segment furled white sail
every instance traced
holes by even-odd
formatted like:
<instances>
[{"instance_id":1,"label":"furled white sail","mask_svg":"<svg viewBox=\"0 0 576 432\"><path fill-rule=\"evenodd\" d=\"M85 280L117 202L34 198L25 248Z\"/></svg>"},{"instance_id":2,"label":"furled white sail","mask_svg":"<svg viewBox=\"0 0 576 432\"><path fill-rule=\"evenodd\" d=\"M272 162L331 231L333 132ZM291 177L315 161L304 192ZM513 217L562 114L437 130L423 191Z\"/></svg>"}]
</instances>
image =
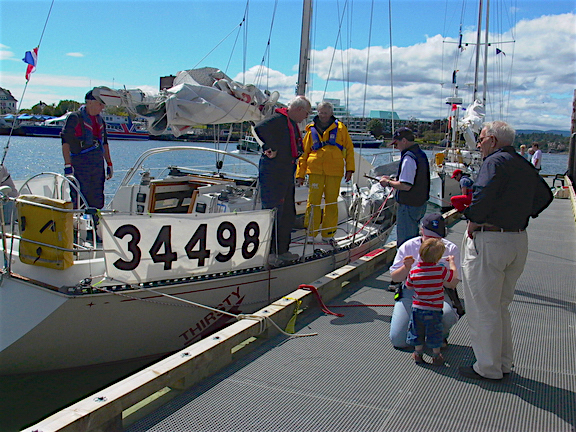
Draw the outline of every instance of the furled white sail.
<instances>
[{"instance_id":1,"label":"furled white sail","mask_svg":"<svg viewBox=\"0 0 576 432\"><path fill-rule=\"evenodd\" d=\"M459 123L459 129L463 136L469 149L474 151L476 148L476 139L475 135L480 132L485 116L485 109L483 103L479 100L475 100L466 110L465 115Z\"/></svg>"},{"instance_id":2,"label":"furled white sail","mask_svg":"<svg viewBox=\"0 0 576 432\"><path fill-rule=\"evenodd\" d=\"M245 85L234 81L218 69L209 67L178 72L172 88L161 91L158 95L150 96L139 90L115 90L104 87L94 88L95 95L108 105L125 107L133 114L147 118L149 131L153 136L169 132L176 136L183 134L191 127L197 125L236 123L244 121L259 121L272 112L279 95L275 92L268 96L253 85Z\"/></svg>"}]
</instances>

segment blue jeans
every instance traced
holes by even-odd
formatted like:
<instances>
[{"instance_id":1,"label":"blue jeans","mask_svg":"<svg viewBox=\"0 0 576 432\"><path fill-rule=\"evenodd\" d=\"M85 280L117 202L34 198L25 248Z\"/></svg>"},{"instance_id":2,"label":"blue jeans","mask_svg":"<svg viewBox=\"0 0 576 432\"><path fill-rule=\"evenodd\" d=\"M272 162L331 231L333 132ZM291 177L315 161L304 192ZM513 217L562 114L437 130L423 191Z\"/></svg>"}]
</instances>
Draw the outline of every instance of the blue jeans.
<instances>
[{"instance_id":1,"label":"blue jeans","mask_svg":"<svg viewBox=\"0 0 576 432\"><path fill-rule=\"evenodd\" d=\"M401 246L406 241L419 235L419 224L426 212L427 206L427 202L424 205L417 207L399 204L397 210L397 222L396 226L397 240L397 247Z\"/></svg>"},{"instance_id":2,"label":"blue jeans","mask_svg":"<svg viewBox=\"0 0 576 432\"><path fill-rule=\"evenodd\" d=\"M405 348L410 346L406 343L409 323L412 313L412 304L413 290L406 288L403 283L403 295L401 299L395 303L392 315L390 329L390 340L393 346L397 348ZM443 328L443 338L447 338L449 334L451 327L458 321L459 317L455 310L448 302L444 301L442 318Z\"/></svg>"},{"instance_id":3,"label":"blue jeans","mask_svg":"<svg viewBox=\"0 0 576 432\"><path fill-rule=\"evenodd\" d=\"M440 348L442 344L443 338L442 311L440 310L425 310L417 308L413 308L407 336L407 343L412 346L418 346L426 344L430 349Z\"/></svg>"}]
</instances>

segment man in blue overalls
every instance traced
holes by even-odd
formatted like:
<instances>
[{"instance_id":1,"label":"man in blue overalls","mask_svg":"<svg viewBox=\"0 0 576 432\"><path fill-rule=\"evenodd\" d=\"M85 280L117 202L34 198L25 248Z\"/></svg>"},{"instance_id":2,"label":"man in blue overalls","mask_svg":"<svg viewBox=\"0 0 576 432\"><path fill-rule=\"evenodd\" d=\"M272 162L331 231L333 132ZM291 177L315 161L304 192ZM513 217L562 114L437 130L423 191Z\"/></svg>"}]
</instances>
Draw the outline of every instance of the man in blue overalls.
<instances>
[{"instance_id":1,"label":"man in blue overalls","mask_svg":"<svg viewBox=\"0 0 576 432\"><path fill-rule=\"evenodd\" d=\"M77 181L81 193L85 198L88 207L100 209L104 207L104 181L112 178L113 168L108 145L105 123L100 114L106 105L93 94L92 90L85 95L86 103L77 111L70 114L61 133L62 143L62 149L65 166L64 172L66 176L73 176ZM71 188L70 195L76 209L81 203L75 189ZM104 160L107 165L105 171Z\"/></svg>"}]
</instances>

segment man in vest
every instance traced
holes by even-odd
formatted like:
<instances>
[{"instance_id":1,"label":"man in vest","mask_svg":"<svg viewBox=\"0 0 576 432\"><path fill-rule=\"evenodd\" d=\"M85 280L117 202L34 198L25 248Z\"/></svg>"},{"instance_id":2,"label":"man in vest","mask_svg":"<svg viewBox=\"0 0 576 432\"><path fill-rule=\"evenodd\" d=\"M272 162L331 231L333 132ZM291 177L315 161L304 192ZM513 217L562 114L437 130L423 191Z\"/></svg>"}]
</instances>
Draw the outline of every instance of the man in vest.
<instances>
[{"instance_id":1,"label":"man in vest","mask_svg":"<svg viewBox=\"0 0 576 432\"><path fill-rule=\"evenodd\" d=\"M104 181L112 178L113 168L108 145L105 122L100 114L106 105L93 94L92 90L85 95L85 105L81 106L79 110L70 114L61 133L63 158L65 163L64 172L66 176L75 178L81 193L86 200L87 206L100 209L104 207ZM71 188L70 195L75 207L78 208L81 202L75 189ZM107 165L105 170L104 161Z\"/></svg>"},{"instance_id":2,"label":"man in vest","mask_svg":"<svg viewBox=\"0 0 576 432\"><path fill-rule=\"evenodd\" d=\"M350 181L355 168L354 151L353 144L346 126L335 118L333 114L333 106L330 102L324 101L318 105L318 114L306 128L307 132L303 142L304 152L299 160L296 175L297 186L303 185L305 175L308 175L309 192L305 222L309 239L313 240L320 232L324 242L332 243L338 222L338 208L337 201L339 194L341 180L344 174L346 182ZM320 207L323 196L325 204L323 215Z\"/></svg>"},{"instance_id":3,"label":"man in vest","mask_svg":"<svg viewBox=\"0 0 576 432\"><path fill-rule=\"evenodd\" d=\"M403 243L419 234L419 224L426 211L430 187L430 173L428 160L426 155L414 141L414 134L409 128L403 127L397 130L393 136L392 146L396 146L401 152L401 158L396 181L388 176L382 176L379 183L384 187L389 186L395 189L395 198L398 204L397 215L397 247L400 247Z\"/></svg>"},{"instance_id":4,"label":"man in vest","mask_svg":"<svg viewBox=\"0 0 576 432\"><path fill-rule=\"evenodd\" d=\"M302 141L298 124L307 118L311 110L311 103L304 96L298 96L290 101L287 108L276 109L275 114L256 125L255 131L259 139L263 142L262 153L259 163L259 181L262 204L262 209L276 209L276 216L272 238L271 252L281 261L287 262L296 260L300 256L289 251L291 232L296 218L295 199L295 184L294 177L297 159L302 154Z\"/></svg>"}]
</instances>

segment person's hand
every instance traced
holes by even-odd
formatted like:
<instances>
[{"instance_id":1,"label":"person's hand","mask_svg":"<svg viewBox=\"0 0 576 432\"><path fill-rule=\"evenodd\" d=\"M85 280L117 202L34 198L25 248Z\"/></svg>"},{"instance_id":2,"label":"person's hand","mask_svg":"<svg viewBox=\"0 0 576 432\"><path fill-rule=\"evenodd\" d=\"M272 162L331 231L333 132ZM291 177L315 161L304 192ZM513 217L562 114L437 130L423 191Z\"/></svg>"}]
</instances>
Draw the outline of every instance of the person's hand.
<instances>
[{"instance_id":1,"label":"person's hand","mask_svg":"<svg viewBox=\"0 0 576 432\"><path fill-rule=\"evenodd\" d=\"M469 221L468 223L467 230L467 234L468 238L473 239L473 234L477 229L479 226L479 225L473 222Z\"/></svg>"},{"instance_id":2,"label":"person's hand","mask_svg":"<svg viewBox=\"0 0 576 432\"><path fill-rule=\"evenodd\" d=\"M390 177L388 176L383 176L380 178L380 182L381 186L385 187L390 186Z\"/></svg>"},{"instance_id":3,"label":"person's hand","mask_svg":"<svg viewBox=\"0 0 576 432\"><path fill-rule=\"evenodd\" d=\"M268 148L262 153L266 156L271 159L276 157L277 153L277 151L273 151L272 149Z\"/></svg>"},{"instance_id":4,"label":"person's hand","mask_svg":"<svg viewBox=\"0 0 576 432\"><path fill-rule=\"evenodd\" d=\"M452 255L450 255L446 257L446 261L448 261L448 263L453 263L454 261L454 256Z\"/></svg>"},{"instance_id":5,"label":"person's hand","mask_svg":"<svg viewBox=\"0 0 576 432\"><path fill-rule=\"evenodd\" d=\"M113 176L113 166L112 164L108 164L106 170L106 180L110 180Z\"/></svg>"},{"instance_id":6,"label":"person's hand","mask_svg":"<svg viewBox=\"0 0 576 432\"><path fill-rule=\"evenodd\" d=\"M296 185L297 187L301 187L304 183L305 179L303 178L296 178Z\"/></svg>"},{"instance_id":7,"label":"person's hand","mask_svg":"<svg viewBox=\"0 0 576 432\"><path fill-rule=\"evenodd\" d=\"M348 182L350 181L352 177L353 171L346 171L345 174L345 181Z\"/></svg>"},{"instance_id":8,"label":"person's hand","mask_svg":"<svg viewBox=\"0 0 576 432\"><path fill-rule=\"evenodd\" d=\"M74 175L74 169L71 164L65 164L64 169L64 175L67 177L73 177Z\"/></svg>"},{"instance_id":9,"label":"person's hand","mask_svg":"<svg viewBox=\"0 0 576 432\"><path fill-rule=\"evenodd\" d=\"M409 256L404 257L403 262L404 266L407 268L411 269L412 265L414 264L415 260L412 255L407 255Z\"/></svg>"}]
</instances>

